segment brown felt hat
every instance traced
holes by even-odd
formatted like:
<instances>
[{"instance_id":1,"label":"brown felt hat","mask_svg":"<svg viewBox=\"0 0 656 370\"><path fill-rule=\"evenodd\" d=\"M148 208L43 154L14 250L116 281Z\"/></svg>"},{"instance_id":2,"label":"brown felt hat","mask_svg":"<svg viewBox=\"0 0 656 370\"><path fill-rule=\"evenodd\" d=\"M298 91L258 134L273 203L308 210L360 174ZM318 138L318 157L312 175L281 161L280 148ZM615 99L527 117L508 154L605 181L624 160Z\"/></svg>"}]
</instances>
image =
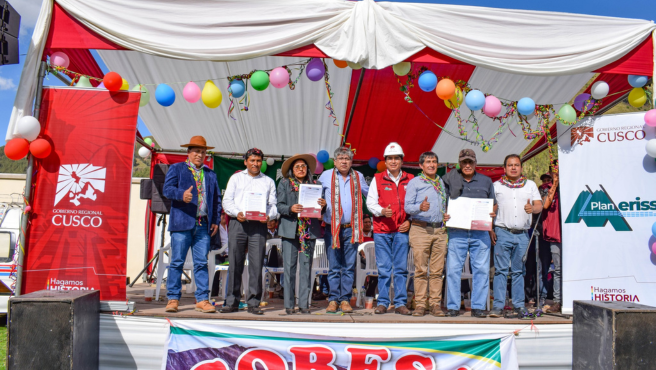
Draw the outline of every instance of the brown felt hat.
<instances>
[{"instance_id":1,"label":"brown felt hat","mask_svg":"<svg viewBox=\"0 0 656 370\"><path fill-rule=\"evenodd\" d=\"M305 161L309 167L311 172L314 173L316 168L316 159L312 155L308 154L296 154L286 160L282 165L281 169L282 175L286 178L288 177L288 173L291 166L296 160L301 159Z\"/></svg>"},{"instance_id":2,"label":"brown felt hat","mask_svg":"<svg viewBox=\"0 0 656 370\"><path fill-rule=\"evenodd\" d=\"M192 147L198 147L203 148L209 150L209 149L213 149L216 147L211 147L207 146L206 139L202 136L193 136L188 144L184 144L180 146L185 148Z\"/></svg>"},{"instance_id":3,"label":"brown felt hat","mask_svg":"<svg viewBox=\"0 0 656 370\"><path fill-rule=\"evenodd\" d=\"M459 154L459 161L462 161L468 159L472 160L472 161L476 162L476 156L475 152L471 149L462 149Z\"/></svg>"}]
</instances>

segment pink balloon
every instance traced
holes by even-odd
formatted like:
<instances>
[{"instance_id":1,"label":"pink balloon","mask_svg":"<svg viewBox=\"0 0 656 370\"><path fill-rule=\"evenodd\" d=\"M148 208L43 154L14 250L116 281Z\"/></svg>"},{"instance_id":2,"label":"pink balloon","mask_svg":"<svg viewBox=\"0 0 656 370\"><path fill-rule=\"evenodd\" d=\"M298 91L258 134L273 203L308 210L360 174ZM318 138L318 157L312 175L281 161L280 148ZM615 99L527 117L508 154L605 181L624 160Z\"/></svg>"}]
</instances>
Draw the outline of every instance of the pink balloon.
<instances>
[{"instance_id":1,"label":"pink balloon","mask_svg":"<svg viewBox=\"0 0 656 370\"><path fill-rule=\"evenodd\" d=\"M656 254L656 243L655 241L652 245L652 253Z\"/></svg>"},{"instance_id":2,"label":"pink balloon","mask_svg":"<svg viewBox=\"0 0 656 370\"><path fill-rule=\"evenodd\" d=\"M59 51L54 53L50 56L50 64L53 66L60 66L58 67L68 68L70 62L69 57L64 53Z\"/></svg>"},{"instance_id":3,"label":"pink balloon","mask_svg":"<svg viewBox=\"0 0 656 370\"><path fill-rule=\"evenodd\" d=\"M502 109L502 105L498 98L495 97L490 95L485 98L485 104L483 108L483 112L488 116L491 117L495 117L499 115Z\"/></svg>"},{"instance_id":4,"label":"pink balloon","mask_svg":"<svg viewBox=\"0 0 656 370\"><path fill-rule=\"evenodd\" d=\"M277 67L271 71L269 76L270 82L274 87L279 88L283 88L288 85L289 79L289 74L286 69L281 67Z\"/></svg>"},{"instance_id":5,"label":"pink balloon","mask_svg":"<svg viewBox=\"0 0 656 370\"><path fill-rule=\"evenodd\" d=\"M648 126L655 127L656 127L656 109L651 109L646 113L644 118L645 122Z\"/></svg>"},{"instance_id":6,"label":"pink balloon","mask_svg":"<svg viewBox=\"0 0 656 370\"><path fill-rule=\"evenodd\" d=\"M184 99L191 103L194 103L198 101L201 97L201 91L198 85L193 82L189 81L185 86L183 90L183 95Z\"/></svg>"}]
</instances>

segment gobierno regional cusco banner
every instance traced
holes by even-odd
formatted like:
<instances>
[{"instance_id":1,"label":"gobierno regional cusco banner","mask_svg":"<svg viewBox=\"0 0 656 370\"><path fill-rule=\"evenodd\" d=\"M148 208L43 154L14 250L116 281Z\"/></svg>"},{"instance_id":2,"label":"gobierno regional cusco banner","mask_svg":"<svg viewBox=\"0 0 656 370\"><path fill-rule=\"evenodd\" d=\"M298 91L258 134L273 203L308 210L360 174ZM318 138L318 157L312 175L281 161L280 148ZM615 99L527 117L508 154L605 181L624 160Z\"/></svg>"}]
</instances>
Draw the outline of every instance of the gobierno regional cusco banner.
<instances>
[{"instance_id":1,"label":"gobierno regional cusco banner","mask_svg":"<svg viewBox=\"0 0 656 370\"><path fill-rule=\"evenodd\" d=\"M298 334L209 324L203 321L184 320L171 322L167 351L162 366L163 370L377 370L502 370L518 369L514 333L459 336L404 338L361 338Z\"/></svg>"}]
</instances>

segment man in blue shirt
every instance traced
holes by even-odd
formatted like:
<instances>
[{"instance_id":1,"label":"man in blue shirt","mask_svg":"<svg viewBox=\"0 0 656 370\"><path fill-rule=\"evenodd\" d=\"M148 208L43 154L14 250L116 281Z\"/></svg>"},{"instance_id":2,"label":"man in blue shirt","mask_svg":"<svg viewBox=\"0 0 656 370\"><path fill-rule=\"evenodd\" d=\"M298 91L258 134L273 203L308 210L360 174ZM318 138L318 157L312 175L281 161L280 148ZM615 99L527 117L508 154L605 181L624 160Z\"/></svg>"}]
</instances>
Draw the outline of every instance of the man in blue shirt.
<instances>
[{"instance_id":1,"label":"man in blue shirt","mask_svg":"<svg viewBox=\"0 0 656 370\"><path fill-rule=\"evenodd\" d=\"M363 242L364 236L362 218L364 213L362 196L368 194L369 187L361 173L352 169L353 152L348 148L341 147L334 151L335 168L323 172L319 180L322 184L324 196L327 203L326 211L323 217L326 227L324 238L329 261L329 267L328 282L330 287L328 313L337 313L338 305L342 312L347 313L354 312L349 302L351 297L355 273L356 256L359 243Z\"/></svg>"},{"instance_id":2,"label":"man in blue shirt","mask_svg":"<svg viewBox=\"0 0 656 370\"><path fill-rule=\"evenodd\" d=\"M405 198L405 210L412 218L409 239L413 254L415 267L414 285L416 307L412 315L421 317L426 313L428 303L430 307L430 313L434 316L445 316L441 309L442 281L442 276L447 246L447 234L444 225L444 216L446 204L446 193L444 184L437 174L438 158L434 152L423 152L419 158L419 162L422 172L408 183Z\"/></svg>"}]
</instances>

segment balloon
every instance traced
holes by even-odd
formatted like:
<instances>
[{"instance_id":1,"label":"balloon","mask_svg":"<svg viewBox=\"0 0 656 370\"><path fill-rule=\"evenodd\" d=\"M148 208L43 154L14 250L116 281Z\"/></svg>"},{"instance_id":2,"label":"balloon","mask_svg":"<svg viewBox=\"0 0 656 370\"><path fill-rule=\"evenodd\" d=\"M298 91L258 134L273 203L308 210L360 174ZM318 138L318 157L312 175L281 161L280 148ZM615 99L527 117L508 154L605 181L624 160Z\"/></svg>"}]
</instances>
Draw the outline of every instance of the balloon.
<instances>
[{"instance_id":1,"label":"balloon","mask_svg":"<svg viewBox=\"0 0 656 370\"><path fill-rule=\"evenodd\" d=\"M25 213L29 213L31 211L31 207L32 206L28 205L24 207L24 211Z\"/></svg>"},{"instance_id":2,"label":"balloon","mask_svg":"<svg viewBox=\"0 0 656 370\"><path fill-rule=\"evenodd\" d=\"M324 163L325 164L329 159L329 154L326 150L322 150L317 153L317 159L320 163Z\"/></svg>"},{"instance_id":3,"label":"balloon","mask_svg":"<svg viewBox=\"0 0 656 370\"><path fill-rule=\"evenodd\" d=\"M269 85L269 76L266 72L262 71L257 71L252 74L252 75L250 79L251 86L257 91L262 91L266 89Z\"/></svg>"},{"instance_id":4,"label":"balloon","mask_svg":"<svg viewBox=\"0 0 656 370\"><path fill-rule=\"evenodd\" d=\"M154 148L155 147L155 143L154 142L149 145Z\"/></svg>"},{"instance_id":5,"label":"balloon","mask_svg":"<svg viewBox=\"0 0 656 370\"><path fill-rule=\"evenodd\" d=\"M139 156L145 159L146 158L148 158L151 154L152 153L150 149L146 147L140 147L138 151Z\"/></svg>"},{"instance_id":6,"label":"balloon","mask_svg":"<svg viewBox=\"0 0 656 370\"><path fill-rule=\"evenodd\" d=\"M582 93L577 96L574 101L574 107L576 110L581 112L586 101L590 99L591 95L586 93ZM591 100L586 106L586 110L590 110L593 106L594 100Z\"/></svg>"},{"instance_id":7,"label":"balloon","mask_svg":"<svg viewBox=\"0 0 656 370\"><path fill-rule=\"evenodd\" d=\"M106 87L105 87L103 82L102 82L95 88L102 89L106 89Z\"/></svg>"},{"instance_id":8,"label":"balloon","mask_svg":"<svg viewBox=\"0 0 656 370\"><path fill-rule=\"evenodd\" d=\"M263 173L267 171L268 167L267 163L268 162L264 161L261 166L260 171L261 172Z\"/></svg>"},{"instance_id":9,"label":"balloon","mask_svg":"<svg viewBox=\"0 0 656 370\"><path fill-rule=\"evenodd\" d=\"M129 90L129 83L124 79L122 79L122 84L120 88L120 90L125 90L125 91Z\"/></svg>"},{"instance_id":10,"label":"balloon","mask_svg":"<svg viewBox=\"0 0 656 370\"><path fill-rule=\"evenodd\" d=\"M317 81L321 80L324 76L325 72L325 67L321 59L317 58L313 58L308 64L305 69L306 75L311 81Z\"/></svg>"},{"instance_id":11,"label":"balloon","mask_svg":"<svg viewBox=\"0 0 656 370\"><path fill-rule=\"evenodd\" d=\"M643 88L633 88L630 92L628 97L628 101L630 105L636 108L640 108L641 107L646 103L647 99L646 93L645 92Z\"/></svg>"},{"instance_id":12,"label":"balloon","mask_svg":"<svg viewBox=\"0 0 656 370\"><path fill-rule=\"evenodd\" d=\"M50 62L51 66L59 67L68 68L68 67L70 63L69 57L64 53L60 51L53 53L50 57Z\"/></svg>"},{"instance_id":13,"label":"balloon","mask_svg":"<svg viewBox=\"0 0 656 370\"><path fill-rule=\"evenodd\" d=\"M485 95L481 91L477 90L472 90L465 96L465 103L468 108L472 111L481 110L485 104Z\"/></svg>"},{"instance_id":14,"label":"balloon","mask_svg":"<svg viewBox=\"0 0 656 370\"><path fill-rule=\"evenodd\" d=\"M209 108L217 108L221 104L222 100L222 94L219 88L210 80L206 81L206 82L202 92L202 100L205 105Z\"/></svg>"},{"instance_id":15,"label":"balloon","mask_svg":"<svg viewBox=\"0 0 656 370\"><path fill-rule=\"evenodd\" d=\"M51 152L52 148L50 142L44 139L37 139L30 143L29 149L32 154L35 158L43 159L49 156Z\"/></svg>"},{"instance_id":16,"label":"balloon","mask_svg":"<svg viewBox=\"0 0 656 370\"><path fill-rule=\"evenodd\" d=\"M324 169L324 165L321 163L317 161L314 174L320 174L322 173Z\"/></svg>"},{"instance_id":17,"label":"balloon","mask_svg":"<svg viewBox=\"0 0 656 370\"><path fill-rule=\"evenodd\" d=\"M455 96L456 92L456 85L452 80L448 79L442 79L437 85L435 90L438 97L443 100L448 100Z\"/></svg>"},{"instance_id":18,"label":"balloon","mask_svg":"<svg viewBox=\"0 0 656 370\"><path fill-rule=\"evenodd\" d=\"M14 160L19 160L24 158L28 154L29 148L29 143L26 139L22 138L15 138L6 143L4 150L5 154L8 158Z\"/></svg>"},{"instance_id":19,"label":"balloon","mask_svg":"<svg viewBox=\"0 0 656 370\"><path fill-rule=\"evenodd\" d=\"M532 99L528 97L523 97L525 98L520 99L517 104L517 108L520 114L527 116L531 114L535 111L535 103Z\"/></svg>"},{"instance_id":20,"label":"balloon","mask_svg":"<svg viewBox=\"0 0 656 370\"><path fill-rule=\"evenodd\" d=\"M347 64L350 68L354 70L358 70L362 68L362 66L360 64L352 62L347 62Z\"/></svg>"},{"instance_id":21,"label":"balloon","mask_svg":"<svg viewBox=\"0 0 656 370\"><path fill-rule=\"evenodd\" d=\"M123 80L119 74L115 72L109 72L104 76L103 81L103 83L106 89L110 90L111 91L117 91L121 88L123 84Z\"/></svg>"},{"instance_id":22,"label":"balloon","mask_svg":"<svg viewBox=\"0 0 656 370\"><path fill-rule=\"evenodd\" d=\"M648 126L655 127L656 127L656 109L652 109L648 111L647 111L644 118L645 122Z\"/></svg>"},{"instance_id":23,"label":"balloon","mask_svg":"<svg viewBox=\"0 0 656 370\"><path fill-rule=\"evenodd\" d=\"M154 141L150 138L145 138L144 141L146 143L149 145L151 145L153 142Z\"/></svg>"},{"instance_id":24,"label":"balloon","mask_svg":"<svg viewBox=\"0 0 656 370\"><path fill-rule=\"evenodd\" d=\"M648 77L647 76L629 75L628 77L628 81L631 86L635 88L640 88L644 86L648 81Z\"/></svg>"},{"instance_id":25,"label":"balloon","mask_svg":"<svg viewBox=\"0 0 656 370\"><path fill-rule=\"evenodd\" d=\"M38 136L41 130L41 126L39 121L35 117L31 116L23 116L18 122L17 126L17 130L20 137L31 141L35 140Z\"/></svg>"},{"instance_id":26,"label":"balloon","mask_svg":"<svg viewBox=\"0 0 656 370\"><path fill-rule=\"evenodd\" d=\"M185 86L183 90L183 98L187 101L191 103L194 103L198 101L201 97L201 91L198 85L190 80Z\"/></svg>"},{"instance_id":27,"label":"balloon","mask_svg":"<svg viewBox=\"0 0 656 370\"><path fill-rule=\"evenodd\" d=\"M386 170L386 163L383 161L379 161L376 167L376 168L378 172L382 172Z\"/></svg>"},{"instance_id":28,"label":"balloon","mask_svg":"<svg viewBox=\"0 0 656 370\"><path fill-rule=\"evenodd\" d=\"M609 92L609 86L606 82L602 81L597 81L592 85L591 90L591 96L595 99L601 99L607 96Z\"/></svg>"},{"instance_id":29,"label":"balloon","mask_svg":"<svg viewBox=\"0 0 656 370\"><path fill-rule=\"evenodd\" d=\"M272 166L270 165L274 165L275 161L273 158L268 158L266 161L267 165Z\"/></svg>"},{"instance_id":30,"label":"balloon","mask_svg":"<svg viewBox=\"0 0 656 370\"><path fill-rule=\"evenodd\" d=\"M421 89L426 92L427 92L431 91L435 89L437 84L437 78L435 74L431 71L425 71L419 76L418 80L418 84Z\"/></svg>"},{"instance_id":31,"label":"balloon","mask_svg":"<svg viewBox=\"0 0 656 370\"><path fill-rule=\"evenodd\" d=\"M457 171L458 170L460 169L460 165L458 162L455 167Z\"/></svg>"},{"instance_id":32,"label":"balloon","mask_svg":"<svg viewBox=\"0 0 656 370\"><path fill-rule=\"evenodd\" d=\"M80 76L80 77L78 81L75 86L78 87L80 87L93 88L88 77L86 76Z\"/></svg>"},{"instance_id":33,"label":"balloon","mask_svg":"<svg viewBox=\"0 0 656 370\"><path fill-rule=\"evenodd\" d=\"M348 65L348 63L344 61L333 59L334 65L341 69L342 68L346 68Z\"/></svg>"},{"instance_id":34,"label":"balloon","mask_svg":"<svg viewBox=\"0 0 656 370\"><path fill-rule=\"evenodd\" d=\"M656 254L656 243L655 241L652 245L652 246L651 250L653 254ZM26 206L26 210L27 212L27 208Z\"/></svg>"},{"instance_id":35,"label":"balloon","mask_svg":"<svg viewBox=\"0 0 656 370\"><path fill-rule=\"evenodd\" d=\"M394 65L393 66L393 70L396 75L400 76L404 76L408 74L410 72L411 68L411 63L409 62L401 62Z\"/></svg>"},{"instance_id":36,"label":"balloon","mask_svg":"<svg viewBox=\"0 0 656 370\"><path fill-rule=\"evenodd\" d=\"M464 99L464 95L459 87L456 87L456 90L454 95L451 99L447 100L444 101L445 105L450 109L454 109L460 107Z\"/></svg>"},{"instance_id":37,"label":"balloon","mask_svg":"<svg viewBox=\"0 0 656 370\"><path fill-rule=\"evenodd\" d=\"M560 109L558 114L560 117L560 121L563 123L568 124L573 122L576 121L576 116L577 118L576 112L572 106L568 104L564 104Z\"/></svg>"},{"instance_id":38,"label":"balloon","mask_svg":"<svg viewBox=\"0 0 656 370\"><path fill-rule=\"evenodd\" d=\"M377 164L381 161L377 158L375 157L371 157L368 162L369 166L373 169L377 169Z\"/></svg>"},{"instance_id":39,"label":"balloon","mask_svg":"<svg viewBox=\"0 0 656 370\"><path fill-rule=\"evenodd\" d=\"M281 67L277 67L271 71L269 78L270 78L271 83L274 87L279 89L287 86L289 82L289 73L286 69Z\"/></svg>"},{"instance_id":40,"label":"balloon","mask_svg":"<svg viewBox=\"0 0 656 370\"><path fill-rule=\"evenodd\" d=\"M245 85L243 81L241 80L233 80L230 84L228 90L232 95L232 97L237 98L239 98L243 96L245 92Z\"/></svg>"},{"instance_id":41,"label":"balloon","mask_svg":"<svg viewBox=\"0 0 656 370\"><path fill-rule=\"evenodd\" d=\"M656 158L656 139L651 139L647 141L646 147L646 151L649 156L653 158Z\"/></svg>"},{"instance_id":42,"label":"balloon","mask_svg":"<svg viewBox=\"0 0 656 370\"><path fill-rule=\"evenodd\" d=\"M155 96L158 103L163 106L167 107L173 104L176 98L174 90L169 86L165 84L159 84L156 89Z\"/></svg>"},{"instance_id":43,"label":"balloon","mask_svg":"<svg viewBox=\"0 0 656 370\"><path fill-rule=\"evenodd\" d=\"M491 95L485 98L485 104L483 108L483 112L489 117L495 117L499 115L502 109L502 105L498 98L495 97Z\"/></svg>"},{"instance_id":44,"label":"balloon","mask_svg":"<svg viewBox=\"0 0 656 370\"><path fill-rule=\"evenodd\" d=\"M150 99L150 95L149 91L144 85L140 84L137 85L130 90L133 91L139 91L141 92L141 96L139 106L142 107L148 104L148 103Z\"/></svg>"},{"instance_id":45,"label":"balloon","mask_svg":"<svg viewBox=\"0 0 656 370\"><path fill-rule=\"evenodd\" d=\"M326 170L334 168L334 160L331 158L330 158L324 163L323 164L324 170Z\"/></svg>"},{"instance_id":46,"label":"balloon","mask_svg":"<svg viewBox=\"0 0 656 370\"><path fill-rule=\"evenodd\" d=\"M656 238L656 221L652 226L652 233ZM656 255L656 252L654 252L655 253Z\"/></svg>"}]
</instances>

